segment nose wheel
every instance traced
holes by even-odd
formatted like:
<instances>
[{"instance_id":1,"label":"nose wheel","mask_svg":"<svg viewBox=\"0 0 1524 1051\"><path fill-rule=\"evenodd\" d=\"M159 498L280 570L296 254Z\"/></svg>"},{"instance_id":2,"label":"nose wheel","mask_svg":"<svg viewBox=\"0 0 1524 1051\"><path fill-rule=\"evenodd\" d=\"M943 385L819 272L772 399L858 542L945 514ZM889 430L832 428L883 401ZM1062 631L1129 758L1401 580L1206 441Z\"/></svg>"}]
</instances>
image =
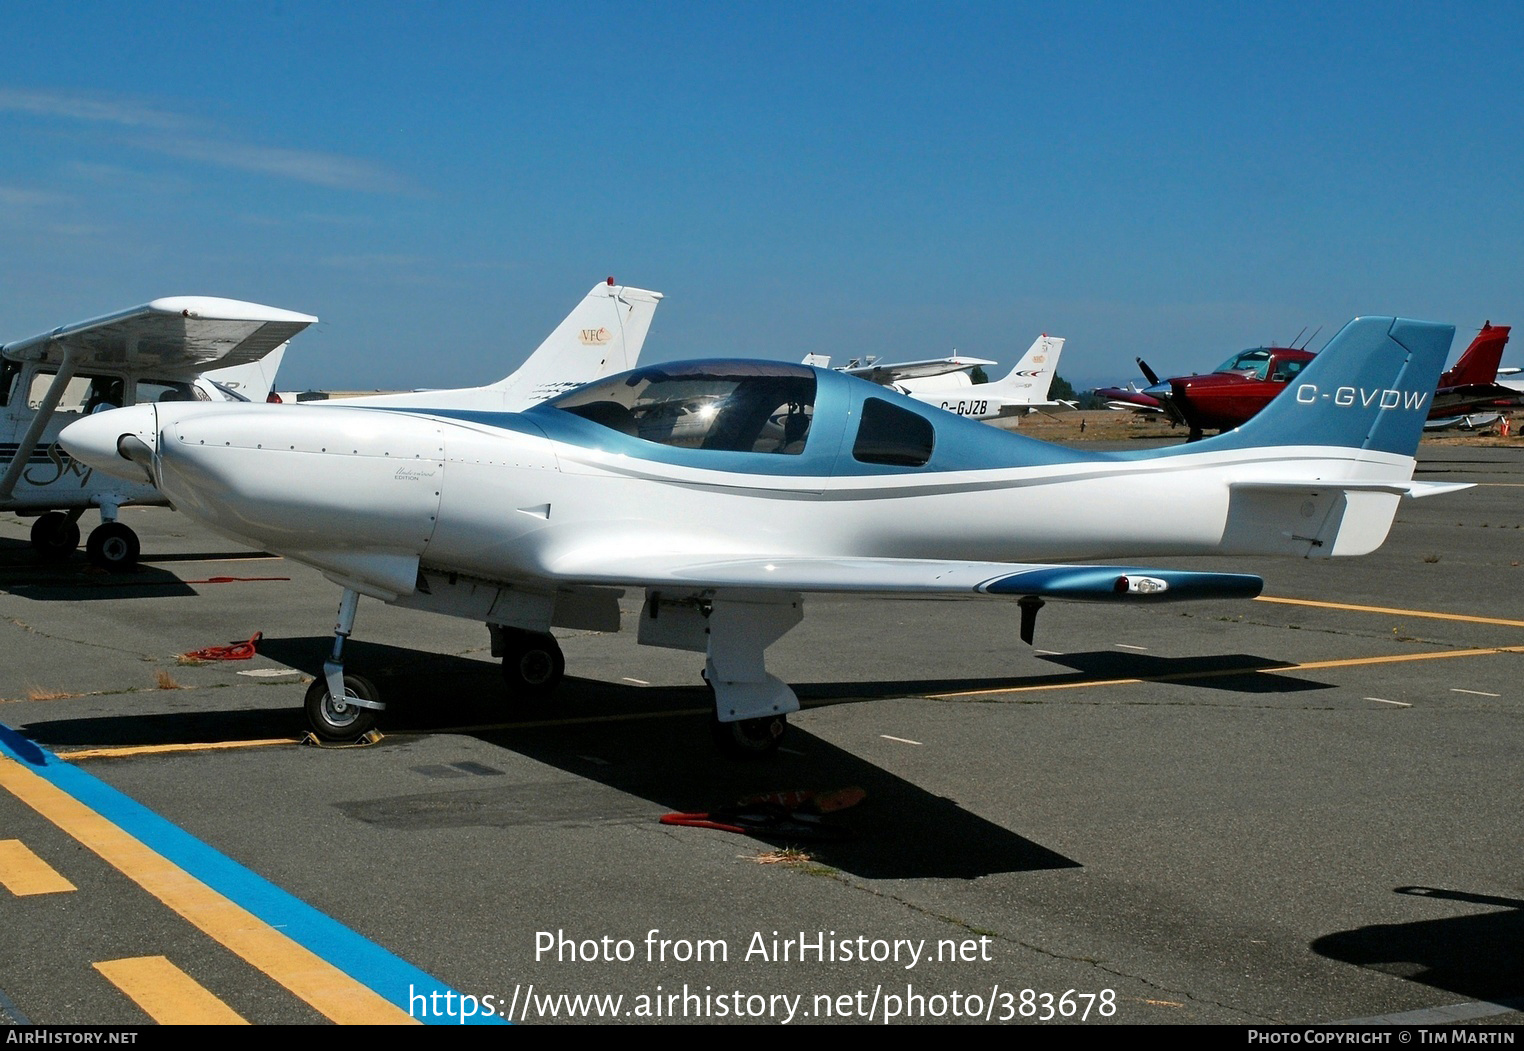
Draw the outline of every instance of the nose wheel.
<instances>
[{"instance_id":1,"label":"nose wheel","mask_svg":"<svg viewBox=\"0 0 1524 1051\"><path fill-rule=\"evenodd\" d=\"M91 563L113 572L126 572L137 564L140 553L140 541L132 529L118 521L106 521L90 533L86 546L87 557Z\"/></svg>"},{"instance_id":2,"label":"nose wheel","mask_svg":"<svg viewBox=\"0 0 1524 1051\"><path fill-rule=\"evenodd\" d=\"M357 701L376 702L379 698L379 690L368 680L355 674L344 674L344 696L338 699L333 696L325 677L315 679L306 693L305 710L313 731L322 739L333 741L352 741L374 728L377 714L376 709L363 706Z\"/></svg>"}]
</instances>

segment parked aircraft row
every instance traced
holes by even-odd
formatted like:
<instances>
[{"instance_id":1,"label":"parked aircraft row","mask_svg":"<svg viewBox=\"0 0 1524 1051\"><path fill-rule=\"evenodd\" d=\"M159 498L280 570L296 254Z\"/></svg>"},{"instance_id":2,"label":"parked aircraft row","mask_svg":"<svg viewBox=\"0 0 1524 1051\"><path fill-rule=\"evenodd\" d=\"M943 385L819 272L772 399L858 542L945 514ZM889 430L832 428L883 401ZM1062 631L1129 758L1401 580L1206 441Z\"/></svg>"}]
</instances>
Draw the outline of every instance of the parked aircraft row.
<instances>
[{"instance_id":1,"label":"parked aircraft row","mask_svg":"<svg viewBox=\"0 0 1524 1051\"><path fill-rule=\"evenodd\" d=\"M1027 642L1047 599L1137 603L1257 595L1258 576L1104 564L1097 561L1216 554L1321 557L1365 554L1383 543L1400 500L1466 487L1413 481L1416 448L1454 328L1385 316L1352 320L1297 376L1290 393L1235 431L1193 445L1120 453L1060 448L944 411L896 388L832 370L771 360L662 363L615 372L517 412L547 383L540 374L468 391L438 391L311 406L153 402L75 418L59 439L72 458L133 486L151 486L177 509L222 534L315 567L342 591L333 649L305 704L315 730L328 739L358 736L385 706L374 684L344 666L360 597L485 622L513 693L550 692L565 670L552 627L617 631L621 595L641 591L638 643L702 653L718 740L740 753L773 749L798 701L792 689L766 670L766 650L801 621L807 594L951 595L1014 601ZM612 286L600 304L608 319L562 325L600 370L628 367L658 296Z\"/></svg>"},{"instance_id":2,"label":"parked aircraft row","mask_svg":"<svg viewBox=\"0 0 1524 1051\"><path fill-rule=\"evenodd\" d=\"M1148 388L1100 388L1096 392L1111 408L1167 416L1173 423L1187 426L1192 441L1200 439L1206 429L1227 430L1245 423L1291 385L1316 355L1297 347L1257 347L1233 355L1211 372L1161 380L1140 357L1136 362L1151 384ZM1495 410L1524 404L1524 391L1498 381L1499 363L1511 329L1486 323L1453 367L1440 376L1428 413L1428 428L1439 428L1458 425L1478 412L1496 414Z\"/></svg>"},{"instance_id":3,"label":"parked aircraft row","mask_svg":"<svg viewBox=\"0 0 1524 1051\"><path fill-rule=\"evenodd\" d=\"M992 419L1027 416L1034 412L1061 412L1076 409L1075 402L1050 400L1049 396L1065 341L1045 334L1038 337L1008 374L1000 380L975 385L970 370L997 364L983 359L953 357L885 365L874 358L851 361L837 371L884 385L923 403L974 419ZM803 360L806 365L829 367L830 357L810 354Z\"/></svg>"}]
</instances>

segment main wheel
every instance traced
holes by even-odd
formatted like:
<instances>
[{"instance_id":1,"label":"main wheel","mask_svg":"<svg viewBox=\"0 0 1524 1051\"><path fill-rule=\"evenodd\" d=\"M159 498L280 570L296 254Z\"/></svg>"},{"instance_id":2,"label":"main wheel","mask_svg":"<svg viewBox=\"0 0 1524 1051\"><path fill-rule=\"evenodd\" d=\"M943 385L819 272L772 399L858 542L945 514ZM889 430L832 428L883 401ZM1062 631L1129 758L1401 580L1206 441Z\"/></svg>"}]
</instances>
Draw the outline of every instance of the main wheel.
<instances>
[{"instance_id":1,"label":"main wheel","mask_svg":"<svg viewBox=\"0 0 1524 1051\"><path fill-rule=\"evenodd\" d=\"M722 752L737 758L757 758L769 755L777 750L787 727L786 715L773 716L730 722L721 722L715 717L711 724L711 733L716 744Z\"/></svg>"},{"instance_id":2,"label":"main wheel","mask_svg":"<svg viewBox=\"0 0 1524 1051\"><path fill-rule=\"evenodd\" d=\"M324 740L354 740L369 731L375 725L377 710L352 703L354 699L379 700L379 694L373 683L358 675L346 674L344 678L345 698L336 700L331 695L325 678L321 675L310 685L305 698L305 708L312 730Z\"/></svg>"},{"instance_id":3,"label":"main wheel","mask_svg":"<svg viewBox=\"0 0 1524 1051\"><path fill-rule=\"evenodd\" d=\"M509 689L517 695L533 699L541 699L553 693L564 675L565 659L557 641L551 634L504 629L505 652L503 658L502 672Z\"/></svg>"},{"instance_id":4,"label":"main wheel","mask_svg":"<svg viewBox=\"0 0 1524 1051\"><path fill-rule=\"evenodd\" d=\"M124 572L136 566L140 553L140 542L134 531L129 527L119 522L104 522L90 533L86 546L87 559L94 564L113 572Z\"/></svg>"},{"instance_id":5,"label":"main wheel","mask_svg":"<svg viewBox=\"0 0 1524 1051\"><path fill-rule=\"evenodd\" d=\"M67 557L78 547L80 536L79 525L63 512L51 511L40 515L31 526L30 542L41 558L47 561L58 561Z\"/></svg>"}]
</instances>

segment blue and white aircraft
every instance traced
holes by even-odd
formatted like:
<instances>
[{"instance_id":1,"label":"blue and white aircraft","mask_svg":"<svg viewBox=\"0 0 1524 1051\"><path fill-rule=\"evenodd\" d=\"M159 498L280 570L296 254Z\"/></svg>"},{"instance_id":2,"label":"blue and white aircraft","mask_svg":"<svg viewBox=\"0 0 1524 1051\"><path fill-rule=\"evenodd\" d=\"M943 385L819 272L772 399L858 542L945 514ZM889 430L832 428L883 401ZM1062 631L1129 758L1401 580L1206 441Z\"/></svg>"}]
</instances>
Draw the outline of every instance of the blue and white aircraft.
<instances>
[{"instance_id":1,"label":"blue and white aircraft","mask_svg":"<svg viewBox=\"0 0 1524 1051\"><path fill-rule=\"evenodd\" d=\"M359 596L486 622L512 689L533 694L553 689L565 667L552 627L617 631L624 589L644 590L638 642L703 653L721 743L743 752L774 748L797 696L764 668L767 648L800 622L806 593L851 593L1005 598L1020 603L1025 640L1045 599L1143 603L1258 595L1260 577L1075 562L1211 554L1322 557L1367 554L1384 542L1400 499L1465 487L1412 481L1416 447L1454 327L1387 317L1352 320L1285 394L1244 426L1205 442L1140 452L1095 452L1058 447L958 417L887 389L831 370L764 360L653 364L591 383L519 414L418 404L321 407L141 405L79 420L61 438L72 455L103 470L155 484L177 509L222 533L313 566L344 590L331 657L307 694L307 714L322 737L351 739L368 728L383 705L372 683L343 669Z\"/></svg>"}]
</instances>

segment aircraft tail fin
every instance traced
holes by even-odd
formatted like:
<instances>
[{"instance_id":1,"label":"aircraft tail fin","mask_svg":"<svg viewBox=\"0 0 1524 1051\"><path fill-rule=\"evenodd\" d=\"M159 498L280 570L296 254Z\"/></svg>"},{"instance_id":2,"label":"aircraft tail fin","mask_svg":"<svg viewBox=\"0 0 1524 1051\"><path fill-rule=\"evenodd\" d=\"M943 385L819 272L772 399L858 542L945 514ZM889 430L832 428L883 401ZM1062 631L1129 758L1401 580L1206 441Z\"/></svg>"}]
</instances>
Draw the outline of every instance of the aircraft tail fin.
<instances>
[{"instance_id":1,"label":"aircraft tail fin","mask_svg":"<svg viewBox=\"0 0 1524 1051\"><path fill-rule=\"evenodd\" d=\"M635 367L662 293L614 284L612 278L594 287L516 371L490 388L503 392L507 409L516 412L572 387Z\"/></svg>"},{"instance_id":2,"label":"aircraft tail fin","mask_svg":"<svg viewBox=\"0 0 1524 1051\"><path fill-rule=\"evenodd\" d=\"M1453 367L1442 374L1438 386L1442 388L1491 384L1495 382L1504 348L1508 340L1510 326L1491 326L1489 321L1483 327Z\"/></svg>"},{"instance_id":3,"label":"aircraft tail fin","mask_svg":"<svg viewBox=\"0 0 1524 1051\"><path fill-rule=\"evenodd\" d=\"M1063 338L1043 334L1037 338L1007 376L990 384L987 390L992 392L999 388L1018 390L1032 402L1044 402L1048 400L1051 386L1065 341Z\"/></svg>"},{"instance_id":4,"label":"aircraft tail fin","mask_svg":"<svg viewBox=\"0 0 1524 1051\"><path fill-rule=\"evenodd\" d=\"M1392 317L1361 317L1350 321L1277 397L1246 423L1215 438L1186 447L1191 449L1275 446L1335 446L1413 457L1454 332L1454 326Z\"/></svg>"},{"instance_id":5,"label":"aircraft tail fin","mask_svg":"<svg viewBox=\"0 0 1524 1051\"><path fill-rule=\"evenodd\" d=\"M245 399L251 402L265 402L273 389L278 371L290 342L281 344L260 359L246 364L209 371L203 374L196 383L210 385L217 393L206 392L215 399L229 396L227 392L232 391L232 400Z\"/></svg>"}]
</instances>

